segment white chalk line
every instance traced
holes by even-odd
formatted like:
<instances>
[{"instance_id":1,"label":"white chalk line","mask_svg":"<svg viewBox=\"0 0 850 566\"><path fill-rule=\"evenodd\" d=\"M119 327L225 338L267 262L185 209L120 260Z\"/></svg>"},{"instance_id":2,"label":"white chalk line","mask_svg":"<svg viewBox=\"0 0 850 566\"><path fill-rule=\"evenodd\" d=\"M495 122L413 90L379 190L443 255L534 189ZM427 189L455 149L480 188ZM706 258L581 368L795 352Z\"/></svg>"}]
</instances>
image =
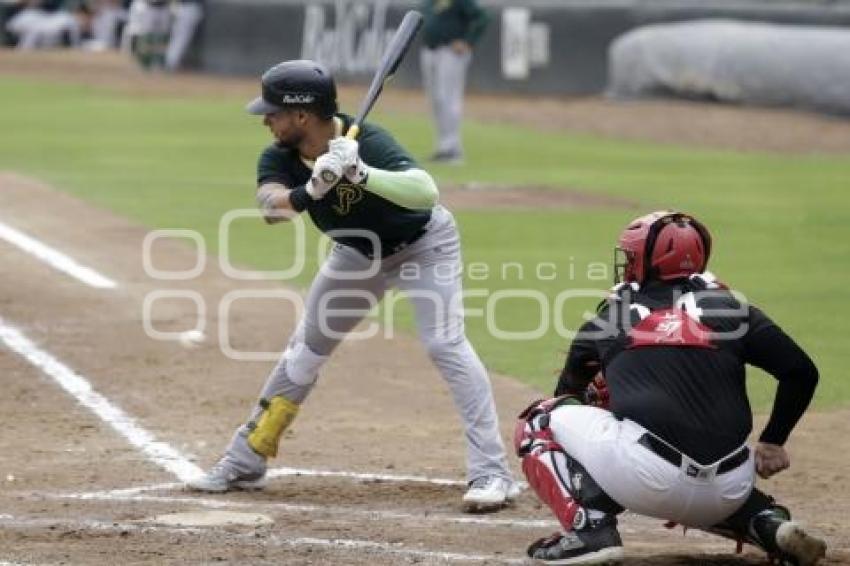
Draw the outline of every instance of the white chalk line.
<instances>
[{"instance_id":1,"label":"white chalk line","mask_svg":"<svg viewBox=\"0 0 850 566\"><path fill-rule=\"evenodd\" d=\"M352 506L342 506L311 504L298 504L275 502L266 503L254 501L242 502L216 498L143 495L126 490L100 492L57 494L37 493L37 498L69 499L87 501L109 501L197 505L214 509L239 509L243 508L298 513L325 513L349 517L358 516L373 520L402 520L431 521L442 523L470 524L487 527L503 527L537 529L557 529L559 525L557 521L544 519L504 519L479 516L426 513L410 513L397 511L370 509L357 509ZM724 544L717 536L698 529L688 529L685 534L680 526L670 529L664 527L661 520L626 512L620 518L618 528L621 534L645 535L649 532L654 532L661 536L719 541L717 547ZM181 484L159 484L174 487Z\"/></svg>"},{"instance_id":2,"label":"white chalk line","mask_svg":"<svg viewBox=\"0 0 850 566\"><path fill-rule=\"evenodd\" d=\"M122 436L132 445L140 450L148 459L171 473L183 482L203 472L202 470L165 442L156 440L154 435L136 423L134 419L103 396L92 389L90 382L47 352L39 348L22 333L7 323L0 316L0 339L7 347L21 356L51 378L62 388Z\"/></svg>"},{"instance_id":3,"label":"white chalk line","mask_svg":"<svg viewBox=\"0 0 850 566\"><path fill-rule=\"evenodd\" d=\"M165 532L178 535L191 535L208 534L218 540L227 539L254 545L258 544L288 547L320 547L332 549L374 552L399 556L424 558L458 562L476 562L508 564L525 564L526 560L517 558L508 558L496 555L482 555L415 549L406 547L401 543L393 543L356 539L329 539L313 537L285 537L274 534L258 537L255 530L249 533L238 533L229 531L160 525L150 525L126 522L108 522L92 520L76 520L44 518L12 519L0 519L0 526L24 529L55 527L59 526L81 530L88 530L100 532L131 532L148 533Z\"/></svg>"},{"instance_id":4,"label":"white chalk line","mask_svg":"<svg viewBox=\"0 0 850 566\"><path fill-rule=\"evenodd\" d=\"M82 499L95 499L104 500L113 499L118 500L124 497L152 491L159 491L177 489L182 489L184 484L177 482L169 482L135 487L77 493L72 495L77 498Z\"/></svg>"},{"instance_id":5,"label":"white chalk line","mask_svg":"<svg viewBox=\"0 0 850 566\"><path fill-rule=\"evenodd\" d=\"M244 508L293 513L311 513L337 515L348 517L360 517L371 520L406 521L465 524L490 527L533 528L533 529L557 527L558 523L551 520L519 519L502 519L479 516L465 516L419 512L415 513L374 509L358 509L353 506L327 505L306 503L300 504L277 502L264 503L255 501L245 502L232 501L225 499L124 494L120 496L105 493L100 495L89 493L73 494L38 494L39 498L47 497L52 498L91 501L129 502L196 505L216 509L239 509Z\"/></svg>"},{"instance_id":6,"label":"white chalk line","mask_svg":"<svg viewBox=\"0 0 850 566\"><path fill-rule=\"evenodd\" d=\"M155 440L152 434L137 425L132 418L92 389L88 381L47 353L39 349L20 332L7 324L0 317L0 341L51 377L64 389L108 424L153 461L183 481L200 473L200 469L167 444ZM288 468L270 470L270 476L300 475L322 477L340 477L349 479L431 483L441 485L463 485L459 480L403 475L379 474ZM77 494L74 498L81 499L144 500L146 496L136 495L142 491L177 487L182 485L172 482L163 484L88 494ZM457 517L445 519L441 517L437 520L459 523L524 527L551 527L555 522L528 520L492 519L470 517ZM148 500L190 503L220 507L243 505L233 502L222 503L216 500L188 498L148 497ZM298 512L322 512L351 513L350 509L332 508L309 505L276 504L278 508ZM403 519L428 517L396 512L367 510L356 512L370 518ZM427 556L435 557L427 551L415 551ZM8 520L6 516L0 516L1 520ZM387 543L369 543L375 545Z\"/></svg>"},{"instance_id":7,"label":"white chalk line","mask_svg":"<svg viewBox=\"0 0 850 566\"><path fill-rule=\"evenodd\" d=\"M166 443L157 441L151 433L137 425L132 418L97 392L93 391L89 382L46 352L39 349L18 330L5 324L0 317L0 338L6 345L56 381L59 385L108 424L153 461L183 481L203 471ZM208 499L163 497L131 495L143 491L176 487L182 484L173 483L67 496L79 499L101 499L198 504L209 507L265 507L296 512L320 512L353 514L374 519L424 519L448 522L500 526L537 528L557 526L555 521L530 520L491 519L468 517L426 515L374 510L354 510L329 506L310 505L241 503ZM12 227L0 222L0 237L52 267L94 288L112 289L118 286L115 281L80 263L63 253ZM269 478L288 476L336 477L370 481L406 482L453 486L464 485L464 481L408 475L377 474L290 468L277 468L268 471ZM279 539L285 545L299 544L342 546L377 549L408 555L435 557L451 560L491 561L495 559L505 563L503 558L412 550L391 550L389 543L303 538L299 539ZM7 522L13 518L9 515L0 515L0 521ZM14 563L0 561L1 566Z\"/></svg>"},{"instance_id":8,"label":"white chalk line","mask_svg":"<svg viewBox=\"0 0 850 566\"><path fill-rule=\"evenodd\" d=\"M559 525L557 521L544 519L501 519L485 517L451 515L428 513L410 513L370 509L361 510L350 507L309 504L246 502L237 502L220 499L185 497L153 496L137 495L92 497L92 494L65 494L51 495L39 494L40 497L94 501L114 501L198 505L215 509L241 508L300 513L323 513L341 515L349 517L358 516L373 520L400 520L431 521L442 523L468 524L486 527L502 527L532 529L558 529ZM685 534L680 527L669 529L664 527L661 520L640 516L628 512L620 517L618 529L622 535L639 535L644 536L653 531L660 537L698 539L704 541L701 546L715 548L725 548L729 546L717 536L697 529L688 529ZM639 545L644 543L631 543Z\"/></svg>"},{"instance_id":9,"label":"white chalk line","mask_svg":"<svg viewBox=\"0 0 850 566\"><path fill-rule=\"evenodd\" d=\"M448 486L466 486L466 481L450 479L426 477L426 476L355 472L292 468L288 467L268 469L267 475L269 478L291 476L335 477L366 481L386 482L421 483Z\"/></svg>"},{"instance_id":10,"label":"white chalk line","mask_svg":"<svg viewBox=\"0 0 850 566\"><path fill-rule=\"evenodd\" d=\"M59 385L124 437L153 461L184 481L202 473L200 468L186 459L176 450L167 444L156 440L151 433L137 425L132 418L97 392L93 391L89 382L46 352L38 348L19 331L6 323L0 317L0 338L6 345L56 381ZM379 481L420 482L441 485L463 485L462 481L409 475L374 474L290 468L279 468L268 471L271 477L293 476L340 477L348 479ZM143 490L175 487L180 484L171 483L116 491L109 494L81 496L77 498L95 498L118 499L130 497ZM457 518L455 522L477 523L481 519L471 518ZM412 518L403 514L396 514L394 518Z\"/></svg>"},{"instance_id":11,"label":"white chalk line","mask_svg":"<svg viewBox=\"0 0 850 566\"><path fill-rule=\"evenodd\" d=\"M14 245L57 270L62 272L94 288L112 289L117 287L117 283L111 279L86 266L82 265L67 255L8 225L0 222L0 238Z\"/></svg>"},{"instance_id":12,"label":"white chalk line","mask_svg":"<svg viewBox=\"0 0 850 566\"><path fill-rule=\"evenodd\" d=\"M444 486L465 486L466 482L462 480L413 475L377 473L285 467L268 469L267 476L270 478L306 476L304 477L338 478L367 483L379 483L383 482L394 483L420 483ZM101 498L105 495L113 495L117 497L153 491L158 491L181 488L184 484L173 482L142 486L90 492L86 494L94 498ZM528 483L518 482L521 488L526 489Z\"/></svg>"}]
</instances>

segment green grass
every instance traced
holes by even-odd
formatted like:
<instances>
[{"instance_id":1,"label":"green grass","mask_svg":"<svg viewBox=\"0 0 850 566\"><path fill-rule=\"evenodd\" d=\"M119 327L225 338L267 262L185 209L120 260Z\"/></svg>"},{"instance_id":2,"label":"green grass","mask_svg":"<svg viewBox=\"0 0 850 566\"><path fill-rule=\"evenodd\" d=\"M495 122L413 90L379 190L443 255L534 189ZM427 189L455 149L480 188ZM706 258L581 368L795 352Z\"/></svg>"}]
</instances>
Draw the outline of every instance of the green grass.
<instances>
[{"instance_id":1,"label":"green grass","mask_svg":"<svg viewBox=\"0 0 850 566\"><path fill-rule=\"evenodd\" d=\"M663 207L682 208L699 216L716 235L712 269L766 310L813 355L823 374L817 398L820 407L844 404L850 396L850 385L843 375L844 324L850 302L850 196L850 156L796 157L686 149L565 134L533 132L523 128L467 122L465 128L469 161L463 168L434 167L432 171L441 183L474 181L503 184L569 187L591 193L624 197L640 203L637 210L536 210L457 212L463 237L465 262L491 270L486 281L467 280L467 288L496 290L521 287L539 291L551 302L559 292L569 288L606 289L610 280L588 277L588 264L610 264L613 242L623 225L637 213ZM242 100L138 98L82 87L0 78L0 120L4 134L0 140L0 168L31 175L151 227L198 229L215 251L219 217L228 209L253 207L254 171L258 151L268 142L266 130L241 112ZM471 315L467 322L470 336L490 369L513 375L548 392L569 342L551 331L537 341L503 342L487 334L482 318ZM269 228L256 221L239 222L231 243L235 261L260 268L279 269L290 264L291 232L285 227ZM431 131L428 117L380 113L375 116L418 156L430 150ZM503 331L535 329L539 309L526 299L500 302L496 320ZM772 393L773 381L755 371L750 385L755 406L766 408ZM582 312L593 307L595 299L569 302L560 315L568 327L579 326ZM540 263L554 263L543 274L555 280L540 279L533 270ZM306 286L316 265L310 260L309 271L292 283ZM522 278L514 266L503 280L501 267L515 263L523 265ZM409 310L399 314L402 326L411 328ZM468 301L468 308L481 308L483 299Z\"/></svg>"}]
</instances>

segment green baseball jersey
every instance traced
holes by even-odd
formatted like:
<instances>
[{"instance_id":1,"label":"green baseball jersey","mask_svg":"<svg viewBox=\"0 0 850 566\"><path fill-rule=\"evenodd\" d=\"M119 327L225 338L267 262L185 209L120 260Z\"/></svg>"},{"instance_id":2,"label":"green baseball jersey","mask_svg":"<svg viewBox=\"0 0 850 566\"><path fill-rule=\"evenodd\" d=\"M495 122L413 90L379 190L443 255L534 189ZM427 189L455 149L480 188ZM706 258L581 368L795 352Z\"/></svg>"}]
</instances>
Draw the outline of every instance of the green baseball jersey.
<instances>
[{"instance_id":1,"label":"green baseball jersey","mask_svg":"<svg viewBox=\"0 0 850 566\"><path fill-rule=\"evenodd\" d=\"M486 27L489 19L487 12L482 9L475 0L424 0L421 4L421 10L424 16L423 37L424 44L430 48L434 48L446 45L457 39L461 39L471 44L476 43Z\"/></svg>"},{"instance_id":2,"label":"green baseball jersey","mask_svg":"<svg viewBox=\"0 0 850 566\"><path fill-rule=\"evenodd\" d=\"M416 210L405 208L369 191L362 185L351 184L344 179L318 201L309 199L306 209L317 228L339 243L353 247L368 257L374 256L372 241L364 237L333 233L337 231L353 230L368 231L374 234L381 243L382 257L396 252L423 234L425 225L430 219L432 210ZM418 166L415 160L386 130L373 124L363 123L358 138L360 156L368 166L389 171L404 171ZM313 171L301 160L297 150L283 147L278 144L272 144L263 151L258 161L258 185L276 181L292 189L305 184L310 178ZM346 132L352 121L352 117L338 113Z\"/></svg>"}]
</instances>

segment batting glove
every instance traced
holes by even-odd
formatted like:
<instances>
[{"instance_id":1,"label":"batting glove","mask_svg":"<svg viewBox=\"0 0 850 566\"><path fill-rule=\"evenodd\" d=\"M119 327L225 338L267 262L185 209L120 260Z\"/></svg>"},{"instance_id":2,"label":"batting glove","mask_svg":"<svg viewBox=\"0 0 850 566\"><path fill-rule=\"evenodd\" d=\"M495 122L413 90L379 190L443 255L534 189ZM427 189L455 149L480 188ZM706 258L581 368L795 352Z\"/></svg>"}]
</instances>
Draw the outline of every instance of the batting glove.
<instances>
[{"instance_id":1,"label":"batting glove","mask_svg":"<svg viewBox=\"0 0 850 566\"><path fill-rule=\"evenodd\" d=\"M313 175L306 185L306 190L311 197L315 200L321 200L337 183L342 177L342 161L335 153L325 153L318 158L314 164Z\"/></svg>"},{"instance_id":2,"label":"batting glove","mask_svg":"<svg viewBox=\"0 0 850 566\"><path fill-rule=\"evenodd\" d=\"M338 156L341 160L343 168L343 172L348 181L354 184L363 184L366 180L368 176L368 168L359 155L359 146L358 141L344 137L337 137L329 142L329 148L330 152Z\"/></svg>"}]
</instances>

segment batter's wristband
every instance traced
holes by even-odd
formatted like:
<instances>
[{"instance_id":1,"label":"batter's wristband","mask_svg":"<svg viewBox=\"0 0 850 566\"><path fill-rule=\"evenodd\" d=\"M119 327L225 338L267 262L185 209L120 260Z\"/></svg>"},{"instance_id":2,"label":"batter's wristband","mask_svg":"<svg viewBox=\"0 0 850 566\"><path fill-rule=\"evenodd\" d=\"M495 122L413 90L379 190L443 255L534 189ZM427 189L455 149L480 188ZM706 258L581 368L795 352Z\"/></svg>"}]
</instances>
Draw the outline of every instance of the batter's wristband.
<instances>
[{"instance_id":1,"label":"batter's wristband","mask_svg":"<svg viewBox=\"0 0 850 566\"><path fill-rule=\"evenodd\" d=\"M305 185L299 185L290 191L289 197L292 208L297 212L301 213L307 208L309 203L313 200L307 192Z\"/></svg>"}]
</instances>

